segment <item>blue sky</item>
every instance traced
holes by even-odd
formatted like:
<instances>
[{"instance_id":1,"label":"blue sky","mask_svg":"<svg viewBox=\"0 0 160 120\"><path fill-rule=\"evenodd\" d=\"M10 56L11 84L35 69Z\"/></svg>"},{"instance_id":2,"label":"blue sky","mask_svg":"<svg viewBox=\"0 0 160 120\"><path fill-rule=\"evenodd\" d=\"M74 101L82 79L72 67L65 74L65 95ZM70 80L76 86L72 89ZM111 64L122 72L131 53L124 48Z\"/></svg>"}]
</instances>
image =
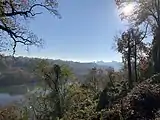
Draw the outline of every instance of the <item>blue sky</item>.
<instances>
[{"instance_id":1,"label":"blue sky","mask_svg":"<svg viewBox=\"0 0 160 120\"><path fill-rule=\"evenodd\" d=\"M97 61L101 60L106 61L121 61L121 57L112 47L114 43L114 37L119 31L124 29L124 25L122 23L119 18L114 0L59 0L59 6L58 10L62 17L62 19L59 19L42 10L43 14L37 16L34 20L30 20L29 27L38 37L45 39L44 49L36 48L30 48L29 52L24 51L25 48L18 48L16 55L20 55L32 57L41 57L45 58L58 59L78 61L83 61L81 62L90 61Z\"/></svg>"}]
</instances>

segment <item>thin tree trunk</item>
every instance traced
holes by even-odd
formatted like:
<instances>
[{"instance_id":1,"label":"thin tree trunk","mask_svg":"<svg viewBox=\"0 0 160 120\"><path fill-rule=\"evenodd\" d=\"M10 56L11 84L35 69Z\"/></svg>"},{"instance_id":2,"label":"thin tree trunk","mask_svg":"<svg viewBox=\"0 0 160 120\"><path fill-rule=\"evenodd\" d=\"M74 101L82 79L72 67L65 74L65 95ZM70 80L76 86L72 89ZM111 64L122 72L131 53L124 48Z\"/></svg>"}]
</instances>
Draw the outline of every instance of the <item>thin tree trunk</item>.
<instances>
[{"instance_id":1,"label":"thin tree trunk","mask_svg":"<svg viewBox=\"0 0 160 120\"><path fill-rule=\"evenodd\" d=\"M135 41L135 48L134 55L135 63L134 61L135 73L135 82L139 81L138 80L137 77L138 79L137 70L137 48L136 39Z\"/></svg>"},{"instance_id":2,"label":"thin tree trunk","mask_svg":"<svg viewBox=\"0 0 160 120\"><path fill-rule=\"evenodd\" d=\"M130 40L128 38L128 53L127 57L128 65L128 78L129 88L131 89L133 87L132 82L132 76L131 63L131 51Z\"/></svg>"}]
</instances>

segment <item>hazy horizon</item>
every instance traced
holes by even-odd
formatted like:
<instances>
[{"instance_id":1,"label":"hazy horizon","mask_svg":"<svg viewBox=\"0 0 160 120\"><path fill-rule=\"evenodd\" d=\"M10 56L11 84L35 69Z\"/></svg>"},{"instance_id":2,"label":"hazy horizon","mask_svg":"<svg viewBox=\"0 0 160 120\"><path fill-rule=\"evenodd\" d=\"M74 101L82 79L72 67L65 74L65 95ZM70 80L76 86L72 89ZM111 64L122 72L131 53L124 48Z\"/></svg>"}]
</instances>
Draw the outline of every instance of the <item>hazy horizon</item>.
<instances>
[{"instance_id":1,"label":"hazy horizon","mask_svg":"<svg viewBox=\"0 0 160 120\"><path fill-rule=\"evenodd\" d=\"M27 56L19 55L15 55L15 57L23 57L34 58L47 59L57 60L68 61L78 62L83 63L92 63L96 62L94 63L99 62L106 62L104 63L109 62L121 62L123 61L114 60L110 61L98 60L88 61L84 61L72 59L67 59L53 58L45 57L33 56L29 56L25 55Z\"/></svg>"}]
</instances>

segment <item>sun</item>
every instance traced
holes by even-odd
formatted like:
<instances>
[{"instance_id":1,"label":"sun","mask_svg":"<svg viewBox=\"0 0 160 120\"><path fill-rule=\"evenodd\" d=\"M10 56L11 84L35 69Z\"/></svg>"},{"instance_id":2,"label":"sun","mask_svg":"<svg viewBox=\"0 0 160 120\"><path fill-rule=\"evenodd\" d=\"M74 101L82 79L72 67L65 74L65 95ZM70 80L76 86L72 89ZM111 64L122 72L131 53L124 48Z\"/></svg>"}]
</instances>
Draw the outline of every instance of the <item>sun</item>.
<instances>
[{"instance_id":1,"label":"sun","mask_svg":"<svg viewBox=\"0 0 160 120\"><path fill-rule=\"evenodd\" d=\"M134 4L129 4L125 5L122 9L122 13L124 13L124 15L129 16L127 15L131 15L134 9Z\"/></svg>"}]
</instances>

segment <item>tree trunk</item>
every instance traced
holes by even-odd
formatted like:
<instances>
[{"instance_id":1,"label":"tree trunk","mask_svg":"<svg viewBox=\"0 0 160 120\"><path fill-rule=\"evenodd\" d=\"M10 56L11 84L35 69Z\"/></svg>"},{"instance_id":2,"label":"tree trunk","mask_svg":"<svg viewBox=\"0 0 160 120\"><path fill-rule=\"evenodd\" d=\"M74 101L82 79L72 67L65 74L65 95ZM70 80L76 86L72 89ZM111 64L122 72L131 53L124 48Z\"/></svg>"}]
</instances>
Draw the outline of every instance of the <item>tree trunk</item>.
<instances>
[{"instance_id":1,"label":"tree trunk","mask_svg":"<svg viewBox=\"0 0 160 120\"><path fill-rule=\"evenodd\" d=\"M159 48L160 50L159 46L156 46L154 51L153 52L154 68L154 73L160 73L160 52Z\"/></svg>"},{"instance_id":2,"label":"tree trunk","mask_svg":"<svg viewBox=\"0 0 160 120\"><path fill-rule=\"evenodd\" d=\"M128 80L129 88L131 89L133 87L132 82L132 76L131 63L131 51L130 40L128 38L128 53L127 57L128 65Z\"/></svg>"},{"instance_id":3,"label":"tree trunk","mask_svg":"<svg viewBox=\"0 0 160 120\"><path fill-rule=\"evenodd\" d=\"M107 86L101 93L99 99L96 109L96 111L101 111L103 109L108 107L109 103L109 95L107 93Z\"/></svg>"},{"instance_id":4,"label":"tree trunk","mask_svg":"<svg viewBox=\"0 0 160 120\"><path fill-rule=\"evenodd\" d=\"M136 39L135 41L135 45L134 48L135 46L134 57L135 61L134 64L135 76L135 82L139 81L138 80L137 77L138 79L137 70L137 48Z\"/></svg>"},{"instance_id":5,"label":"tree trunk","mask_svg":"<svg viewBox=\"0 0 160 120\"><path fill-rule=\"evenodd\" d=\"M154 65L153 63L154 70L154 73L160 73L160 39L159 41L160 37L160 29L157 29L157 31L154 38L153 47L152 53Z\"/></svg>"},{"instance_id":6,"label":"tree trunk","mask_svg":"<svg viewBox=\"0 0 160 120\"><path fill-rule=\"evenodd\" d=\"M113 78L112 79L112 74L109 74L109 76L110 82L113 88L115 88L114 83L112 80Z\"/></svg>"},{"instance_id":7,"label":"tree trunk","mask_svg":"<svg viewBox=\"0 0 160 120\"><path fill-rule=\"evenodd\" d=\"M57 101L56 105L57 111L56 110L57 114L57 117L62 118L63 115L62 110L61 106L62 108L61 104L61 100L59 86L59 81L61 70L59 65L55 65L54 68L55 75L56 79L55 77L55 83L54 81L55 85L55 90L57 97Z\"/></svg>"}]
</instances>

